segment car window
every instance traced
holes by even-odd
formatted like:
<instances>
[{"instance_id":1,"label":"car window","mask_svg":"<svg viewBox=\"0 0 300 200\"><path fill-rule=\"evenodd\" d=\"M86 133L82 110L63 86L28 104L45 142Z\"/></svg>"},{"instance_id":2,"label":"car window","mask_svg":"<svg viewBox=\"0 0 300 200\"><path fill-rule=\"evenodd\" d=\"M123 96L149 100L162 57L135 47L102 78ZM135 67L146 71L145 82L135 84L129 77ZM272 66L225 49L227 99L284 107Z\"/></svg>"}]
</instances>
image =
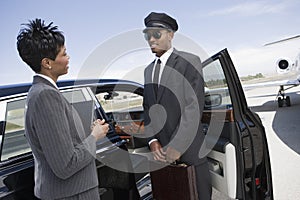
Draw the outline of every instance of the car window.
<instances>
[{"instance_id":1,"label":"car window","mask_svg":"<svg viewBox=\"0 0 300 200\"><path fill-rule=\"evenodd\" d=\"M26 99L21 99L19 100L11 101L7 103L6 117L6 121L5 132L3 138L3 144L1 157L1 161L3 161L21 154L31 152L31 149L26 139L25 134L24 121L24 117L25 103Z\"/></svg>"},{"instance_id":2,"label":"car window","mask_svg":"<svg viewBox=\"0 0 300 200\"><path fill-rule=\"evenodd\" d=\"M143 101L143 97L139 95L132 92L120 91L112 91L114 92L110 92L100 93L96 95L96 96L100 102L105 112L113 112L138 111L142 111L143 109L142 105Z\"/></svg>"},{"instance_id":3,"label":"car window","mask_svg":"<svg viewBox=\"0 0 300 200\"><path fill-rule=\"evenodd\" d=\"M4 161L10 158L16 157L23 154L31 152L31 149L25 135L25 105L26 99L25 97L21 99L11 100L7 102L7 107L5 117L6 124L5 125L5 131L2 137L3 143L1 155L1 161ZM64 96L78 111L84 125L86 127L90 128L90 124L92 120L93 114L93 107L94 107L91 95L91 91L87 88L82 88L78 89L74 89L61 91ZM83 111L81 110L86 109Z\"/></svg>"},{"instance_id":4,"label":"car window","mask_svg":"<svg viewBox=\"0 0 300 200\"><path fill-rule=\"evenodd\" d=\"M140 134L144 132L143 119L144 119L143 112L143 96L133 93L135 92L119 91L112 92L106 92L97 94L96 96L101 104L107 116L110 121L114 122L116 131L117 134L121 135L121 138L125 139L129 139L128 135ZM133 140L128 141L128 148L133 148Z\"/></svg>"},{"instance_id":5,"label":"car window","mask_svg":"<svg viewBox=\"0 0 300 200\"><path fill-rule=\"evenodd\" d=\"M230 96L226 79L221 65L218 59L215 61L207 65L203 68L203 73L205 85L205 92L206 96L211 96L211 101L217 98L218 96L221 97L221 101L217 103L212 102L214 103L214 104L213 108L216 109L220 108L221 109L227 109L232 107L232 104ZM209 106L205 107L209 109Z\"/></svg>"},{"instance_id":6,"label":"car window","mask_svg":"<svg viewBox=\"0 0 300 200\"><path fill-rule=\"evenodd\" d=\"M84 95L85 90L83 89L77 89L75 90L69 90L63 91L61 92L64 97L71 103L73 103L82 102L87 100L85 94Z\"/></svg>"}]
</instances>

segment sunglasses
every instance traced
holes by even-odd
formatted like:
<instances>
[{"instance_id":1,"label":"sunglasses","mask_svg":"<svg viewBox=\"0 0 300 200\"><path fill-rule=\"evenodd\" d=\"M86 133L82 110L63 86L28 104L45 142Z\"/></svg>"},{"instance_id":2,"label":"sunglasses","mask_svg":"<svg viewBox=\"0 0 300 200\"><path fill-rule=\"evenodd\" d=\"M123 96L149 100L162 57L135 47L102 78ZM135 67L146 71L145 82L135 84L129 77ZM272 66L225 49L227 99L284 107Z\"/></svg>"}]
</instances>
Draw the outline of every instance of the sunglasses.
<instances>
[{"instance_id":1,"label":"sunglasses","mask_svg":"<svg viewBox=\"0 0 300 200\"><path fill-rule=\"evenodd\" d=\"M162 35L162 33L158 30L156 31L149 31L144 33L144 36L145 40L149 41L151 38L152 37L156 39L160 39Z\"/></svg>"}]
</instances>

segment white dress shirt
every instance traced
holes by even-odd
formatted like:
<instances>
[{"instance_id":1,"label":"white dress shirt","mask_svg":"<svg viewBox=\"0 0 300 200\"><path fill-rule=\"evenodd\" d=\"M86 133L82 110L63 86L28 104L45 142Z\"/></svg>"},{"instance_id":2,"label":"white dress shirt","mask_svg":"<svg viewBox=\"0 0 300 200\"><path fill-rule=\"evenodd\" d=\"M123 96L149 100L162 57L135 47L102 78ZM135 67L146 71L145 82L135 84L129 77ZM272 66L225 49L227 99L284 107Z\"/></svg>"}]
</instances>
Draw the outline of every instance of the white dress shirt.
<instances>
[{"instance_id":1,"label":"white dress shirt","mask_svg":"<svg viewBox=\"0 0 300 200\"><path fill-rule=\"evenodd\" d=\"M168 59L169 59L170 56L173 52L174 48L172 47L160 57L156 57L152 73L152 80L153 80L155 68L156 64L159 58L161 61L161 65L159 73L158 85L160 82L161 76L163 71ZM149 147L151 143L155 141L157 141L157 139L152 139L151 141L150 139L149 145Z\"/></svg>"},{"instance_id":2,"label":"white dress shirt","mask_svg":"<svg viewBox=\"0 0 300 200\"><path fill-rule=\"evenodd\" d=\"M173 53L174 48L172 47L160 57L156 57L155 60L155 61L152 73L152 80L153 80L155 68L156 65L159 58L161 60L161 64L159 74L158 85L160 82L161 76L167 61L172 53Z\"/></svg>"},{"instance_id":3,"label":"white dress shirt","mask_svg":"<svg viewBox=\"0 0 300 200\"><path fill-rule=\"evenodd\" d=\"M54 81L53 82L53 78L52 80L51 78L47 76L42 74L37 73L34 75L39 76L47 80L54 86L58 89L58 87Z\"/></svg>"}]
</instances>

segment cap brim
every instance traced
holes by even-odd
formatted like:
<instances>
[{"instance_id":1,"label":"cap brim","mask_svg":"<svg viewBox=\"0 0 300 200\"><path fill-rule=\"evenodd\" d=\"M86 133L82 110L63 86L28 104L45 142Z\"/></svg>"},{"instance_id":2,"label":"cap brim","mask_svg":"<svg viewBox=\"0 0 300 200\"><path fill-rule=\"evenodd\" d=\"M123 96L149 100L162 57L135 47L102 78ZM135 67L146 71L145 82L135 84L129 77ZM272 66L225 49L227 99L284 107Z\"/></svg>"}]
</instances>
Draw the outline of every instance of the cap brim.
<instances>
[{"instance_id":1,"label":"cap brim","mask_svg":"<svg viewBox=\"0 0 300 200\"><path fill-rule=\"evenodd\" d=\"M143 33L144 33L149 30L170 30L172 29L161 27L145 27L147 28L143 29Z\"/></svg>"}]
</instances>

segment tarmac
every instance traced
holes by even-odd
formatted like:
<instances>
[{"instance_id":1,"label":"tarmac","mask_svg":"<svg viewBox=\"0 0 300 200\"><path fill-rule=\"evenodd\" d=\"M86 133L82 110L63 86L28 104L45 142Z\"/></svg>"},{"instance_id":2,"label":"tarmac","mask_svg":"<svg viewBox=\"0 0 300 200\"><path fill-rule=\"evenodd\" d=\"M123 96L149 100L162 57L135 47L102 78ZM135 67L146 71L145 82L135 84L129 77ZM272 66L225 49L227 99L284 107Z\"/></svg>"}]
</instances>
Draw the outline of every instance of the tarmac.
<instances>
[{"instance_id":1,"label":"tarmac","mask_svg":"<svg viewBox=\"0 0 300 200\"><path fill-rule=\"evenodd\" d=\"M279 87L272 86L266 87L257 86L250 89L244 88L245 95L248 103L248 106L259 115L265 128L268 144L270 156L273 185L273 194L275 200L295 200L300 199L300 174L299 172L300 160L300 86L292 88L286 91L286 95L290 96L291 102L291 106L278 107L277 100L277 95ZM221 194L217 191L213 189L213 200L229 200L229 198Z\"/></svg>"}]
</instances>

